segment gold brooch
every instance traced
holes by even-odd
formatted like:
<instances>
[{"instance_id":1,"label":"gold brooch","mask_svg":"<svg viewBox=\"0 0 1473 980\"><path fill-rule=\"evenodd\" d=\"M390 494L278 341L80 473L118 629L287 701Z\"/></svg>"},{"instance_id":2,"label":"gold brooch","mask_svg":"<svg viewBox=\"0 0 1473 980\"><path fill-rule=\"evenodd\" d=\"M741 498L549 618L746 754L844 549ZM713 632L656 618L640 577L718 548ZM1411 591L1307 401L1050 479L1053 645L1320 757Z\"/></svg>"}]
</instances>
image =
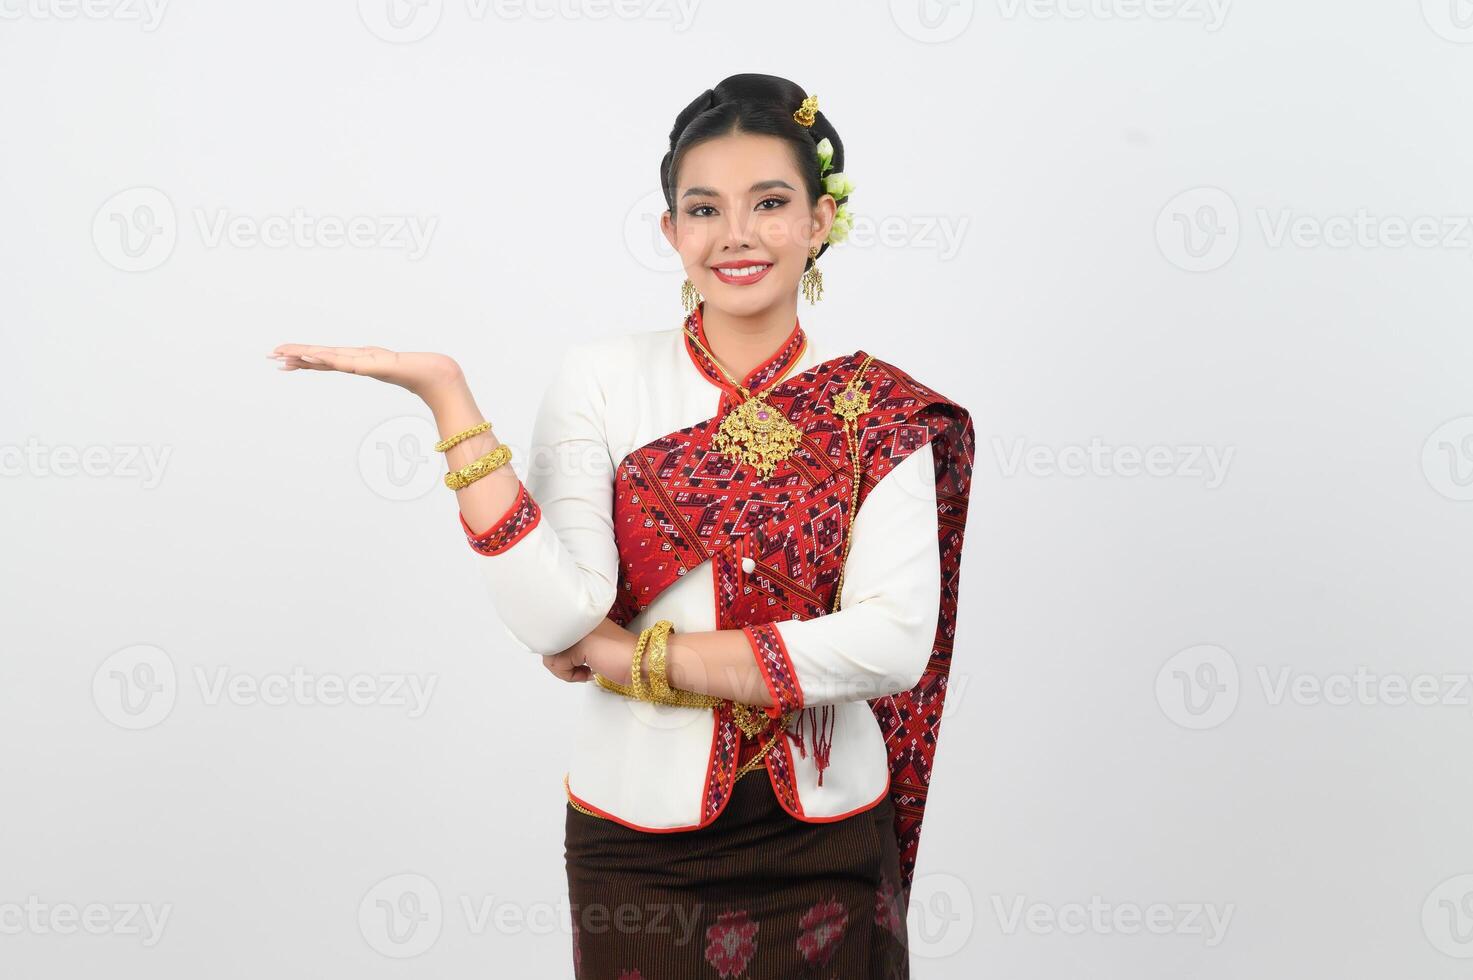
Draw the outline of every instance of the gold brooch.
<instances>
[{"instance_id":1,"label":"gold brooch","mask_svg":"<svg viewBox=\"0 0 1473 980\"><path fill-rule=\"evenodd\" d=\"M787 458L800 444L802 435L799 429L779 411L765 402L765 392L742 402L725 416L712 440L715 451L737 455L741 461L753 467L762 479L769 477L777 463Z\"/></svg>"},{"instance_id":2,"label":"gold brooch","mask_svg":"<svg viewBox=\"0 0 1473 980\"><path fill-rule=\"evenodd\" d=\"M867 392L854 388L854 381L858 380L859 374L846 387L835 395L833 401L833 412L847 423L852 423L860 416L869 411L869 397Z\"/></svg>"}]
</instances>

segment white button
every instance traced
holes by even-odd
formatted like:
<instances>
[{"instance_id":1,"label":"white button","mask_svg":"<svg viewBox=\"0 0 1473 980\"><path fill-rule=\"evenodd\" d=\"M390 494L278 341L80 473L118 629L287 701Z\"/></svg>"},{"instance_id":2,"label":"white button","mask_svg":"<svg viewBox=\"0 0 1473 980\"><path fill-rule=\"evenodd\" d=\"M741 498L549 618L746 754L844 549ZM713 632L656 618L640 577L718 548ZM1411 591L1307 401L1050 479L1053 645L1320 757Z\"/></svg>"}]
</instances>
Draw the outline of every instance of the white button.
<instances>
[{"instance_id":1,"label":"white button","mask_svg":"<svg viewBox=\"0 0 1473 980\"><path fill-rule=\"evenodd\" d=\"M743 572L750 573L754 571L755 567L755 561L749 557L743 557L741 564Z\"/></svg>"}]
</instances>

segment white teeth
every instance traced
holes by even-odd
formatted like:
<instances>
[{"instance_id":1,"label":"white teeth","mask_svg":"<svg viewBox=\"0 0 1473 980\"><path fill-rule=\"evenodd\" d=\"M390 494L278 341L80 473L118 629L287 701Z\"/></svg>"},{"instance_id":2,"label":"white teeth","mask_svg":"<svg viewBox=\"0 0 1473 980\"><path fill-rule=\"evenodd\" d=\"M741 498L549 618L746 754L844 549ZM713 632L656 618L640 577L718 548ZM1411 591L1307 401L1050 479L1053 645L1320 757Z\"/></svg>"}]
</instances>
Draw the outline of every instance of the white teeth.
<instances>
[{"instance_id":1,"label":"white teeth","mask_svg":"<svg viewBox=\"0 0 1473 980\"><path fill-rule=\"evenodd\" d=\"M735 277L743 277L753 275L766 270L770 266L766 265L752 266L741 269L727 268L719 270L725 275Z\"/></svg>"}]
</instances>

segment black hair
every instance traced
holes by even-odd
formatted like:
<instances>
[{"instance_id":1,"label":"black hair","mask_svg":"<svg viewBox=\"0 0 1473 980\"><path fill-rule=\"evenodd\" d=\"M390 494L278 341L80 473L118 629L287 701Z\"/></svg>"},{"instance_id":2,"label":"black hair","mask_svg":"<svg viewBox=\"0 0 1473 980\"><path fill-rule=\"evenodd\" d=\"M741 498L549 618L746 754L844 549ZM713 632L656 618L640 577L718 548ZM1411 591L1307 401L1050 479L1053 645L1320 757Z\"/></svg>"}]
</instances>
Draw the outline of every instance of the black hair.
<instances>
[{"instance_id":1,"label":"black hair","mask_svg":"<svg viewBox=\"0 0 1473 980\"><path fill-rule=\"evenodd\" d=\"M833 148L830 174L844 171L844 151L841 139L820 108L811 127L801 125L793 115L809 92L786 78L766 74L746 73L729 76L697 97L677 115L660 169L661 186L673 220L675 213L675 178L681 159L691 147L709 140L736 133L775 135L788 143L812 208L825 192L816 153L816 145L827 137ZM819 245L819 255L826 251L828 242ZM848 198L836 198L838 204Z\"/></svg>"}]
</instances>

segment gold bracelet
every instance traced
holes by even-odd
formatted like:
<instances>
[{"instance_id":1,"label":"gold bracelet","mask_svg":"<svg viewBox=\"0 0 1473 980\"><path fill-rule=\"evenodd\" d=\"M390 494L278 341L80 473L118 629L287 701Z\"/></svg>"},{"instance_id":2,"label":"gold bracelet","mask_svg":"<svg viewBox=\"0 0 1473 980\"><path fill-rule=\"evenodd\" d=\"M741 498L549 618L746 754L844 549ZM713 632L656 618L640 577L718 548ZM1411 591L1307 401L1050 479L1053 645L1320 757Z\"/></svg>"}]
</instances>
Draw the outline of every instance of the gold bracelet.
<instances>
[{"instance_id":1,"label":"gold bracelet","mask_svg":"<svg viewBox=\"0 0 1473 980\"><path fill-rule=\"evenodd\" d=\"M472 436L491 429L490 421L484 421L435 444L434 451L443 452Z\"/></svg>"},{"instance_id":2,"label":"gold bracelet","mask_svg":"<svg viewBox=\"0 0 1473 980\"><path fill-rule=\"evenodd\" d=\"M634 697L640 700L651 700L642 675L642 659L652 631L655 627L648 627L639 634L633 652L631 666L631 683L630 687Z\"/></svg>"},{"instance_id":3,"label":"gold bracelet","mask_svg":"<svg viewBox=\"0 0 1473 980\"><path fill-rule=\"evenodd\" d=\"M669 620L659 620L652 629L649 665L649 672L651 699L660 703L668 703L674 693L668 682L666 667L667 644L668 637L673 630L673 622Z\"/></svg>"},{"instance_id":4,"label":"gold bracelet","mask_svg":"<svg viewBox=\"0 0 1473 980\"><path fill-rule=\"evenodd\" d=\"M658 668L653 661L656 656L663 658L663 651L657 649L651 654L650 685L641 685L641 691L637 695L632 685L621 684L595 672L593 679L600 687L627 697L678 707L711 708L721 703L723 699L711 695L669 687L664 671L663 661ZM649 644L654 639L660 648L664 646L664 638L673 628L673 621L662 620L641 631L637 647ZM659 689L655 688L657 669L659 670Z\"/></svg>"},{"instance_id":5,"label":"gold bracelet","mask_svg":"<svg viewBox=\"0 0 1473 980\"><path fill-rule=\"evenodd\" d=\"M510 448L503 443L466 466L446 474L444 478L445 485L453 490L459 490L481 478L508 462L512 455Z\"/></svg>"},{"instance_id":6,"label":"gold bracelet","mask_svg":"<svg viewBox=\"0 0 1473 980\"><path fill-rule=\"evenodd\" d=\"M668 635L673 631L673 622L667 619L659 621L641 631L635 645L631 669L631 685L622 685L595 672L594 680L601 687L627 697L676 707L713 708L728 700L711 695L671 687L668 682L666 660ZM766 708L729 700L735 723L747 738L754 738L767 728L771 720ZM641 668L646 649L649 653L649 683L644 682ZM781 721L784 728L795 712L788 712Z\"/></svg>"}]
</instances>

